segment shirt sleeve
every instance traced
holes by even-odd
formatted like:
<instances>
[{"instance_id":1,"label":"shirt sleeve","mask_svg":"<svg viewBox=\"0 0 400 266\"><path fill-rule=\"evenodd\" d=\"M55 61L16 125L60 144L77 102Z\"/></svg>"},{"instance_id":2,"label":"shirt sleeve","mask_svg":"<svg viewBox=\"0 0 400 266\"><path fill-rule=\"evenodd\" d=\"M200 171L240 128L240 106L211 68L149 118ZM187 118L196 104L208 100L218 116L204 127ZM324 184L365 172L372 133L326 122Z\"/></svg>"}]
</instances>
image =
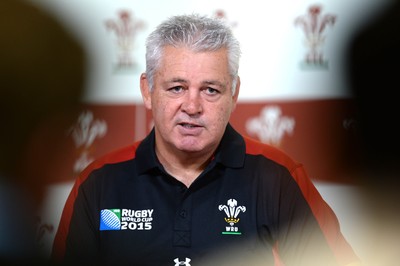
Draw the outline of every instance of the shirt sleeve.
<instances>
[{"instance_id":1,"label":"shirt sleeve","mask_svg":"<svg viewBox=\"0 0 400 266\"><path fill-rule=\"evenodd\" d=\"M279 179L282 180L279 186L276 185L277 195L274 200L277 204L277 209L275 217L274 215L276 233L274 239L275 256L281 265L311 266L314 265L335 266L339 265L335 257L335 255L315 217L296 182L290 177L284 175Z\"/></svg>"},{"instance_id":2,"label":"shirt sleeve","mask_svg":"<svg viewBox=\"0 0 400 266\"><path fill-rule=\"evenodd\" d=\"M68 197L64 207L53 245L51 260L56 263L66 263L70 264L77 260L81 262L87 261L93 263L98 251L98 242L96 233L98 230L93 212L88 206L93 197L84 187L83 180L87 181L84 172L75 182L73 187Z\"/></svg>"},{"instance_id":3,"label":"shirt sleeve","mask_svg":"<svg viewBox=\"0 0 400 266\"><path fill-rule=\"evenodd\" d=\"M88 264L95 264L99 265L101 261L97 261L101 258L100 254L99 239L99 218L100 211L98 210L98 206L96 198L95 191L93 191L94 185L88 184L93 180L89 179L80 188L74 204L74 211L71 218L70 231L66 240L66 245L64 261L69 265L74 265L83 263ZM85 184L88 187L86 190Z\"/></svg>"},{"instance_id":4,"label":"shirt sleeve","mask_svg":"<svg viewBox=\"0 0 400 266\"><path fill-rule=\"evenodd\" d=\"M338 265L349 265L352 263L358 263L360 260L342 233L338 219L334 212L322 197L308 176L304 168L300 163L294 168L292 169L291 174L299 187L303 196L307 202L322 232L325 239L333 253ZM315 237L312 233L310 237ZM316 251L320 250L317 246Z\"/></svg>"}]
</instances>

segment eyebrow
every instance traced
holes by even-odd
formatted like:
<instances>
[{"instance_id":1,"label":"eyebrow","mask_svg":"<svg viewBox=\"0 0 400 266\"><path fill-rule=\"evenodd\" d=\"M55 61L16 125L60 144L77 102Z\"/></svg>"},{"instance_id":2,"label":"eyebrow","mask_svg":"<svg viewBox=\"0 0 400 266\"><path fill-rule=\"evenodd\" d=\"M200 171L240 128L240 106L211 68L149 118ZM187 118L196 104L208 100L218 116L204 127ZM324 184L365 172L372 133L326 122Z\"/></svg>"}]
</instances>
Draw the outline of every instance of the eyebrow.
<instances>
[{"instance_id":1,"label":"eyebrow","mask_svg":"<svg viewBox=\"0 0 400 266\"><path fill-rule=\"evenodd\" d=\"M224 89L226 88L226 85L223 83L219 81L215 80L206 80L202 82L202 85L207 85L205 86L212 85L217 86ZM176 83L181 83L188 84L189 82L185 79L177 77L173 78L170 78L172 79L166 81L165 84Z\"/></svg>"},{"instance_id":2,"label":"eyebrow","mask_svg":"<svg viewBox=\"0 0 400 266\"><path fill-rule=\"evenodd\" d=\"M187 83L187 80L180 78L172 78L172 79L167 81L167 83Z\"/></svg>"},{"instance_id":3,"label":"eyebrow","mask_svg":"<svg viewBox=\"0 0 400 266\"><path fill-rule=\"evenodd\" d=\"M225 88L227 86L221 82L214 80L210 80L212 81L204 81L203 84L208 85L215 85L221 88Z\"/></svg>"}]
</instances>

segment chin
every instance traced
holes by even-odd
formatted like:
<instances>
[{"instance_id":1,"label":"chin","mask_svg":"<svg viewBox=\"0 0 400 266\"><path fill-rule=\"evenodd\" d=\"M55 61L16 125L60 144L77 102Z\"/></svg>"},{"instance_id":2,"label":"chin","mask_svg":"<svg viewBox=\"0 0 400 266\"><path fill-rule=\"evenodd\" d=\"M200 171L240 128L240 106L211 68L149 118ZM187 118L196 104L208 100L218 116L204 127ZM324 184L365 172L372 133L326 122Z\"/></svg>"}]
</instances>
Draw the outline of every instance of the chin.
<instances>
[{"instance_id":1,"label":"chin","mask_svg":"<svg viewBox=\"0 0 400 266\"><path fill-rule=\"evenodd\" d=\"M181 151L184 152L192 153L197 152L204 150L204 145L201 145L197 142L190 142L184 141L186 142L180 142L180 143L176 145L176 148Z\"/></svg>"}]
</instances>

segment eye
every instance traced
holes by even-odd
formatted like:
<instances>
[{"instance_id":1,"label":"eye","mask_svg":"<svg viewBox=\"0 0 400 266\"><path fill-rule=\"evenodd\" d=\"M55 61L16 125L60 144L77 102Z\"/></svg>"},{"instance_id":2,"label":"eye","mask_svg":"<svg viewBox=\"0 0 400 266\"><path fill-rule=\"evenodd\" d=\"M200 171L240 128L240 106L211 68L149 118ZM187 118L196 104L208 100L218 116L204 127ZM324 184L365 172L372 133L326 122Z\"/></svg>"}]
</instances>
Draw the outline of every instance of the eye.
<instances>
[{"instance_id":1,"label":"eye","mask_svg":"<svg viewBox=\"0 0 400 266\"><path fill-rule=\"evenodd\" d=\"M177 94L183 91L185 89L181 86L177 86L173 87L167 90L173 93Z\"/></svg>"},{"instance_id":2,"label":"eye","mask_svg":"<svg viewBox=\"0 0 400 266\"><path fill-rule=\"evenodd\" d=\"M208 95L216 95L220 93L220 91L216 89L209 87L205 88L203 91Z\"/></svg>"}]
</instances>

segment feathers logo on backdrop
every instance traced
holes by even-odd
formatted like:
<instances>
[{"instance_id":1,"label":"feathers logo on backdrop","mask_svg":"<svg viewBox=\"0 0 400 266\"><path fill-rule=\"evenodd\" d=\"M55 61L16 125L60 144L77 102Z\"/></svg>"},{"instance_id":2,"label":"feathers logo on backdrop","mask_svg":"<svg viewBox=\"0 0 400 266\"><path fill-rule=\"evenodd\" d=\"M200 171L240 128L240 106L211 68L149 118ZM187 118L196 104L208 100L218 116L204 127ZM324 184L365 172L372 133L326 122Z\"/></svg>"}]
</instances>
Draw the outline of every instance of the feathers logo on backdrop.
<instances>
[{"instance_id":1,"label":"feathers logo on backdrop","mask_svg":"<svg viewBox=\"0 0 400 266\"><path fill-rule=\"evenodd\" d=\"M104 136L107 132L107 124L104 120L94 119L94 114L90 111L86 110L81 113L78 118L76 124L71 127L68 132L72 137L79 154L77 159L74 165L74 173L78 173L82 171L86 166L94 160L94 155L90 154L93 147L93 143L96 138L100 138Z\"/></svg>"},{"instance_id":2,"label":"feathers logo on backdrop","mask_svg":"<svg viewBox=\"0 0 400 266\"><path fill-rule=\"evenodd\" d=\"M282 109L278 106L265 106L261 111L259 117L253 117L247 120L246 125L246 130L249 134L253 136L257 136L260 141L266 143L276 146L280 146L285 133L292 134L294 130L295 124L295 119L291 117L285 116L282 115Z\"/></svg>"},{"instance_id":3,"label":"feathers logo on backdrop","mask_svg":"<svg viewBox=\"0 0 400 266\"><path fill-rule=\"evenodd\" d=\"M107 19L105 22L105 26L107 30L113 32L116 38L116 48L117 52L116 61L114 67L114 73L128 72L132 72L136 67L136 62L132 56L132 52L135 47L135 42L137 33L145 28L145 25L143 21L134 17L130 11L124 9L118 12L118 18L114 19Z\"/></svg>"},{"instance_id":4,"label":"feathers logo on backdrop","mask_svg":"<svg viewBox=\"0 0 400 266\"><path fill-rule=\"evenodd\" d=\"M302 68L317 68L328 69L328 61L324 58L324 54L323 50L326 38L326 35L324 35L327 26L335 24L337 16L332 14L328 14L322 15L322 6L318 5L313 5L308 8L308 14L297 17L293 23L297 26L301 26L303 30L305 37L305 45L307 49L304 60L301 64Z\"/></svg>"}]
</instances>

